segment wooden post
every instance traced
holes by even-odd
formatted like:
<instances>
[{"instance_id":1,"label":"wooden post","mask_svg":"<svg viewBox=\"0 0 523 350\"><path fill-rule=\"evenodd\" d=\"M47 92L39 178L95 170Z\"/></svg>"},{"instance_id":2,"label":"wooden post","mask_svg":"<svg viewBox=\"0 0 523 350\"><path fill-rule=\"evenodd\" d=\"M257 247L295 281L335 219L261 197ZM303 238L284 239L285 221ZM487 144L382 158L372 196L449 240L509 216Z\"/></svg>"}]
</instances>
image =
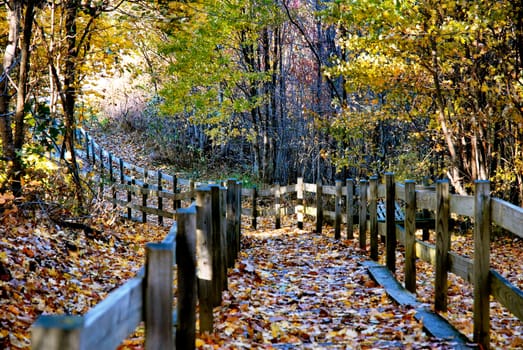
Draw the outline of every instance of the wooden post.
<instances>
[{"instance_id":1,"label":"wooden post","mask_svg":"<svg viewBox=\"0 0 523 350\"><path fill-rule=\"evenodd\" d=\"M240 251L241 241L241 210L242 206L241 201L241 197L242 183L238 180L235 184L235 198L236 196L235 203L235 233L236 249L237 255Z\"/></svg>"},{"instance_id":2,"label":"wooden post","mask_svg":"<svg viewBox=\"0 0 523 350\"><path fill-rule=\"evenodd\" d=\"M104 169L103 154L103 150L100 146L99 152L100 156L100 169L99 173L100 173L99 177L100 185L100 194L101 198L104 198Z\"/></svg>"},{"instance_id":3,"label":"wooden post","mask_svg":"<svg viewBox=\"0 0 523 350\"><path fill-rule=\"evenodd\" d=\"M112 153L110 153L108 154L109 170L109 182L112 183L114 182L114 177L113 162L113 158Z\"/></svg>"},{"instance_id":4,"label":"wooden post","mask_svg":"<svg viewBox=\"0 0 523 350\"><path fill-rule=\"evenodd\" d=\"M162 210L163 212L163 199L162 195L163 187L163 175L162 173L159 169L157 172L157 178L158 196L158 200L157 198L158 204L158 212L159 210L158 219L158 224L163 227L163 217L161 213Z\"/></svg>"},{"instance_id":5,"label":"wooden post","mask_svg":"<svg viewBox=\"0 0 523 350\"><path fill-rule=\"evenodd\" d=\"M172 244L162 243L147 243L146 248L145 303L144 317L145 323L145 348L149 350L162 349L170 349L174 347L173 338L173 321L172 317L173 291L173 271L172 267L173 257L173 249Z\"/></svg>"},{"instance_id":6,"label":"wooden post","mask_svg":"<svg viewBox=\"0 0 523 350\"><path fill-rule=\"evenodd\" d=\"M236 200L235 187L236 179L229 179L227 182L227 235L228 255L228 259L227 267L233 267L236 258L237 250L236 252L235 230L236 204Z\"/></svg>"},{"instance_id":7,"label":"wooden post","mask_svg":"<svg viewBox=\"0 0 523 350\"><path fill-rule=\"evenodd\" d=\"M416 192L415 188L416 184L415 181L407 180L405 182L405 222L404 220L405 228L405 288L409 291L415 294L416 292L416 252L415 248L416 216Z\"/></svg>"},{"instance_id":8,"label":"wooden post","mask_svg":"<svg viewBox=\"0 0 523 350\"><path fill-rule=\"evenodd\" d=\"M96 165L96 158L95 147L95 143L93 139L91 137L91 146L92 162L93 166Z\"/></svg>"},{"instance_id":9,"label":"wooden post","mask_svg":"<svg viewBox=\"0 0 523 350\"><path fill-rule=\"evenodd\" d=\"M304 208L303 203L304 205L303 196L304 192L303 177L298 177L297 180L297 189L296 187L297 195L297 205L296 209L297 215L297 226L299 230L303 229L304 213Z\"/></svg>"},{"instance_id":10,"label":"wooden post","mask_svg":"<svg viewBox=\"0 0 523 350\"><path fill-rule=\"evenodd\" d=\"M490 291L489 279L490 261L490 245L491 223L490 185L489 181L479 180L475 182L474 237L473 278L473 294L474 298L473 305L474 317L474 326L473 341L479 344L482 349L490 349L490 337L489 332L490 328L489 311L490 303L489 299Z\"/></svg>"},{"instance_id":11,"label":"wooden post","mask_svg":"<svg viewBox=\"0 0 523 350\"><path fill-rule=\"evenodd\" d=\"M281 195L280 190L280 186L278 182L277 181L274 185L274 198L275 204L274 208L275 210L275 228L277 229L281 228L281 211L280 213L281 206L280 201Z\"/></svg>"},{"instance_id":12,"label":"wooden post","mask_svg":"<svg viewBox=\"0 0 523 350\"><path fill-rule=\"evenodd\" d=\"M221 229L222 225L221 220L220 195L220 186L215 184L209 186L211 191L211 224L212 246L212 270L213 306L218 306L221 304L223 279L223 270L221 264Z\"/></svg>"},{"instance_id":13,"label":"wooden post","mask_svg":"<svg viewBox=\"0 0 523 350\"><path fill-rule=\"evenodd\" d=\"M89 137L88 133L86 133L85 144L86 154L86 158L89 162L90 158L90 149L89 144L90 146Z\"/></svg>"},{"instance_id":14,"label":"wooden post","mask_svg":"<svg viewBox=\"0 0 523 350\"><path fill-rule=\"evenodd\" d=\"M396 251L397 240L396 236L395 207L395 191L394 174L389 172L390 173L385 173L386 193L386 197L385 201L386 206L385 211L386 209L386 265L389 270L393 273L395 273L396 269L395 263L396 259L395 255Z\"/></svg>"},{"instance_id":15,"label":"wooden post","mask_svg":"<svg viewBox=\"0 0 523 350\"><path fill-rule=\"evenodd\" d=\"M213 257L212 226L211 222L212 218L211 199L211 195L209 187L199 187L196 192L197 221L196 226L196 243L197 265L200 325L200 333L209 332L213 332L213 303L214 299L213 292Z\"/></svg>"},{"instance_id":16,"label":"wooden post","mask_svg":"<svg viewBox=\"0 0 523 350\"><path fill-rule=\"evenodd\" d=\"M359 199L360 197L359 206L359 246L361 250L366 250L366 242L367 220L367 190L368 184L367 180L363 179L360 182L360 192Z\"/></svg>"},{"instance_id":17,"label":"wooden post","mask_svg":"<svg viewBox=\"0 0 523 350\"><path fill-rule=\"evenodd\" d=\"M258 198L257 187L253 185L252 192L252 228L256 230L257 228L257 218L258 214L257 209L257 196Z\"/></svg>"},{"instance_id":18,"label":"wooden post","mask_svg":"<svg viewBox=\"0 0 523 350\"><path fill-rule=\"evenodd\" d=\"M323 191L321 179L318 179L316 187L316 205L317 209L316 226L316 233L320 234L322 233L323 219Z\"/></svg>"},{"instance_id":19,"label":"wooden post","mask_svg":"<svg viewBox=\"0 0 523 350\"><path fill-rule=\"evenodd\" d=\"M178 194L179 192L177 188L177 177L175 173L173 176L172 184L173 188L173 194L176 196L177 192ZM173 208L175 211L179 208L181 207L181 200L175 198L173 200Z\"/></svg>"},{"instance_id":20,"label":"wooden post","mask_svg":"<svg viewBox=\"0 0 523 350\"><path fill-rule=\"evenodd\" d=\"M84 316L68 315L41 315L31 327L31 349L36 350L59 350L63 349L80 350L81 334L84 324Z\"/></svg>"},{"instance_id":21,"label":"wooden post","mask_svg":"<svg viewBox=\"0 0 523 350\"><path fill-rule=\"evenodd\" d=\"M132 192L134 188L133 186L135 182L133 174L132 173L130 179L127 183L128 187L129 185L127 192L127 202L129 206L127 209L127 219L131 220L132 218L132 209L130 206L132 202Z\"/></svg>"},{"instance_id":22,"label":"wooden post","mask_svg":"<svg viewBox=\"0 0 523 350\"><path fill-rule=\"evenodd\" d=\"M110 179L112 191L111 189L112 194L113 208L114 210L116 207L117 192L116 189L114 175L113 158L112 153L109 153L109 163L110 169L109 167L110 175Z\"/></svg>"},{"instance_id":23,"label":"wooden post","mask_svg":"<svg viewBox=\"0 0 523 350\"><path fill-rule=\"evenodd\" d=\"M149 186L147 182L148 174L148 170L146 169L144 169L143 187L142 196L142 205L143 207L147 207L148 193L147 189L148 191ZM147 213L146 211L142 211L142 222L145 223L147 222Z\"/></svg>"},{"instance_id":24,"label":"wooden post","mask_svg":"<svg viewBox=\"0 0 523 350\"><path fill-rule=\"evenodd\" d=\"M226 216L227 210L227 193L226 188L222 185L220 188L220 220L221 224L220 231L220 254L221 260L220 265L222 269L222 290L228 290L228 279L227 275L228 261L228 250L229 250L227 238L227 220Z\"/></svg>"},{"instance_id":25,"label":"wooden post","mask_svg":"<svg viewBox=\"0 0 523 350\"><path fill-rule=\"evenodd\" d=\"M449 200L449 184L448 180L441 180L436 182L436 255L435 278L435 311L447 312L448 277L449 265L449 260L448 253L450 249L450 236L448 228L449 214L450 209Z\"/></svg>"},{"instance_id":26,"label":"wooden post","mask_svg":"<svg viewBox=\"0 0 523 350\"><path fill-rule=\"evenodd\" d=\"M197 297L196 264L196 208L192 205L191 207L177 210L176 215L176 219L178 227L176 237L176 255L178 288L177 291L177 311L178 319L176 335L176 348L181 349L187 349L191 350L195 348L195 341L196 307Z\"/></svg>"},{"instance_id":27,"label":"wooden post","mask_svg":"<svg viewBox=\"0 0 523 350\"><path fill-rule=\"evenodd\" d=\"M195 183L193 179L190 179L189 182L189 188L191 195L191 201L195 200L194 199L195 185Z\"/></svg>"},{"instance_id":28,"label":"wooden post","mask_svg":"<svg viewBox=\"0 0 523 350\"><path fill-rule=\"evenodd\" d=\"M125 183L125 179L124 168L123 159L119 158L119 165L120 179L120 183L123 184Z\"/></svg>"},{"instance_id":29,"label":"wooden post","mask_svg":"<svg viewBox=\"0 0 523 350\"><path fill-rule=\"evenodd\" d=\"M336 240L341 238L341 218L342 186L342 181L340 180L336 180L335 183L335 194L336 192L335 199L335 232L334 236Z\"/></svg>"},{"instance_id":30,"label":"wooden post","mask_svg":"<svg viewBox=\"0 0 523 350\"><path fill-rule=\"evenodd\" d=\"M353 227L354 223L353 219L354 211L354 183L353 179L348 178L350 179L346 179L346 233L347 239L354 239Z\"/></svg>"},{"instance_id":31,"label":"wooden post","mask_svg":"<svg viewBox=\"0 0 523 350\"><path fill-rule=\"evenodd\" d=\"M369 209L370 243L370 255L371 259L377 261L378 259L378 224L377 215L378 177L373 175L369 180Z\"/></svg>"}]
</instances>

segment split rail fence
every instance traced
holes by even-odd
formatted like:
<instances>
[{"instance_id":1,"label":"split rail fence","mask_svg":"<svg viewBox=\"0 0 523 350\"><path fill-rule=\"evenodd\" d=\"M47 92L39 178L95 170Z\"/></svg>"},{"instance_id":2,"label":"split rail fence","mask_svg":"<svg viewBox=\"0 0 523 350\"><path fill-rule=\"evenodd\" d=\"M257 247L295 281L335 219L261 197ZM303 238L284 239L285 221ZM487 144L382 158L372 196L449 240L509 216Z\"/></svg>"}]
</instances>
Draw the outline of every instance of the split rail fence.
<instances>
[{"instance_id":1,"label":"split rail fence","mask_svg":"<svg viewBox=\"0 0 523 350\"><path fill-rule=\"evenodd\" d=\"M111 195L107 196L114 204L127 210L126 217L136 219L135 213L141 214L141 221L147 221L147 215L157 215L159 224L163 224L163 217L177 219L171 230L178 233L168 236L167 241L186 240L195 235L197 242L206 242L206 232L221 232L227 236L213 240L228 243L219 249L237 252L239 248L240 215L249 216L255 229L259 217L274 215L276 228L280 228L282 216L295 214L298 228L303 228L305 215L315 217L316 232L321 233L325 221L330 220L334 224L335 238L341 238L341 225L345 223L346 239L354 239L354 225L359 227L359 246L365 251L369 245L370 258L378 261L378 245L380 236L385 240L386 266L392 273L396 271L396 251L398 242L405 246L405 289L416 293L416 258L435 265L435 292L434 307L436 311L445 311L447 307L447 276L450 271L473 285L474 303L474 341L489 349L489 296L491 295L523 322L523 292L490 267L490 238L493 224L523 239L523 209L502 200L490 196L490 186L488 181L476 181L474 197L450 194L448 181L438 181L435 187L417 186L415 182L395 183L393 173L384 173L384 184L375 176L357 183L353 179L337 180L334 186L306 183L299 177L296 184L282 186L276 184L268 189L244 188L234 180L227 181L227 211L214 202L222 202L223 194L210 198L200 189L195 191L195 182L140 168L114 157L99 146L84 132L79 132L79 138L83 144L83 155L97 166L102 180L100 186L108 185ZM58 334L48 339L60 340L64 331L73 338L90 339L102 314L108 313L100 327L110 329L110 324L119 324L131 317L126 312L137 310L127 328L118 334L123 334L135 326L135 320L144 319L148 328L156 329L152 320L147 321L147 293L154 287L148 287L147 274L142 273L122 287L123 297L109 297L83 317L45 317L34 325L33 340L37 344L45 344L50 334ZM474 225L474 255L472 259L457 254L451 250L450 218L454 215L472 218ZM209 291L218 289L207 284L208 278L215 275L214 269L218 262L211 263L207 255L209 249L202 246L196 251L200 298ZM205 313L212 315L212 305L219 305L219 298L209 305L200 299L200 325L203 330L212 328L212 321L205 321ZM202 229L208 209L216 216L227 217L222 223L212 221L212 228ZM124 300L124 307L119 305L114 317L108 304L119 304L112 299ZM196 213L193 205L187 209L180 209L182 201L190 201L196 197ZM178 284L179 295L192 292L194 287ZM435 245L428 243L429 227L435 234ZM415 234L418 228L424 228L423 239L416 239ZM193 257L182 258L177 252L179 270L183 260L192 261ZM146 294L144 304L140 304L142 288ZM184 305L183 297L179 296L177 305ZM59 349L60 342L56 347L38 347L42 349ZM147 248L154 257L154 244ZM188 243L176 243L176 250ZM217 191L218 185L211 185L211 191ZM229 256L226 266L230 266L233 262ZM186 192L179 189L180 185L186 186ZM403 214L398 219L398 211ZM191 251L188 247L183 253Z\"/></svg>"},{"instance_id":2,"label":"split rail fence","mask_svg":"<svg viewBox=\"0 0 523 350\"><path fill-rule=\"evenodd\" d=\"M200 332L213 331L213 308L221 304L222 293L227 287L227 268L233 266L240 248L240 202L241 184L234 180L228 180L227 188L217 185L201 186L196 189L196 201L187 208L178 208L175 216L176 220L163 242L146 244L146 264L134 278L112 292L102 301L84 315L41 315L32 326L31 338L32 349L45 350L115 349L144 321L146 349L195 349L196 306L198 302ZM173 265L177 266L177 292L173 293ZM176 300L177 312L173 312L173 300Z\"/></svg>"},{"instance_id":3,"label":"split rail fence","mask_svg":"<svg viewBox=\"0 0 523 350\"><path fill-rule=\"evenodd\" d=\"M296 213L298 227L303 228L304 215L315 216L316 232L321 233L325 217L333 221L335 238L341 238L341 224L345 223L347 239L354 239L353 229L356 224L359 229L359 247L365 251L369 245L370 258L378 261L378 245L380 235L385 241L385 255L386 267L394 274L396 270L396 253L398 241L405 247L405 289L416 294L416 258L435 265L435 290L434 307L436 311L443 312L447 310L448 273L452 272L473 285L474 341L487 350L490 346L489 295L493 297L508 309L514 316L523 321L523 291L512 284L497 271L490 268L490 246L492 229L495 225L523 239L523 208L490 196L490 185L488 181L476 181L474 196L451 195L448 180L438 181L435 187L417 186L414 181L394 183L394 174L386 173L382 184L376 175L367 180L360 180L358 184L352 179L336 181L335 186L304 183L300 177L296 184L281 186L277 184L267 189L259 190L255 188L242 190L242 195L250 198L251 207L242 209L244 214L251 217L253 227L257 227L257 218L266 215L274 215L276 228L280 226L281 216L290 213ZM465 257L451 251L451 216L471 217L474 227L474 258ZM435 235L435 245L428 242L429 226ZM418 229L424 230L422 239L417 239L415 234ZM398 211L402 212L401 219L398 219ZM384 211L382 218L379 208Z\"/></svg>"}]
</instances>

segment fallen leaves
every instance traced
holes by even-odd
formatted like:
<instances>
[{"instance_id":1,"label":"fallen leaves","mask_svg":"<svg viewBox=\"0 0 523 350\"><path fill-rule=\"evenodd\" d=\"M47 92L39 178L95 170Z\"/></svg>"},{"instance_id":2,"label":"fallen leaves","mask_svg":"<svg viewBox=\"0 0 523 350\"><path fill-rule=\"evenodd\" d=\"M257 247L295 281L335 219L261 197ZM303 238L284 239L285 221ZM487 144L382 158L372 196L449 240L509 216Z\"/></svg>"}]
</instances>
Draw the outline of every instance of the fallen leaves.
<instances>
[{"instance_id":1,"label":"fallen leaves","mask_svg":"<svg viewBox=\"0 0 523 350\"><path fill-rule=\"evenodd\" d=\"M418 344L445 345L445 342L432 339L423 332L422 327L414 318L414 310L400 308L391 302L383 289L370 279L365 268L360 265L366 259L346 241L335 241L331 235L317 235L306 231L283 229L262 233L244 232L243 241L244 248L241 252L239 260L229 275L229 290L224 293L222 306L215 309L216 331L211 335L204 335L196 342L200 349L223 348L363 348L373 348L398 344L402 347Z\"/></svg>"},{"instance_id":2,"label":"fallen leaves","mask_svg":"<svg viewBox=\"0 0 523 350\"><path fill-rule=\"evenodd\" d=\"M110 226L106 225L109 220L103 215L91 220L90 224L99 229L107 239L89 239L82 230L72 230L61 226L37 214L33 216L23 216L13 210L8 213L4 212L1 220L0 235L0 264L6 271L0 274L0 349L29 349L29 328L41 313L55 314L59 313L82 314L99 302L112 290L134 276L136 272L144 263L144 247L146 242L162 239L168 233L168 228L125 222L117 222Z\"/></svg>"}]
</instances>

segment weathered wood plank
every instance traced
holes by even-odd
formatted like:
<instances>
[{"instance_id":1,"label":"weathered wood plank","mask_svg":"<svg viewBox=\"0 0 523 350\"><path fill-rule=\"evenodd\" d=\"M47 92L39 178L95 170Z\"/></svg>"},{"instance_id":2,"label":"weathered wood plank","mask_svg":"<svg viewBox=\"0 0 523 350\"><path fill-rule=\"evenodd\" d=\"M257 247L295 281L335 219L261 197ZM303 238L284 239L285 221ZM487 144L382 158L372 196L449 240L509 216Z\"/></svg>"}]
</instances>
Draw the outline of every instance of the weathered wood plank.
<instances>
[{"instance_id":1,"label":"weathered wood plank","mask_svg":"<svg viewBox=\"0 0 523 350\"><path fill-rule=\"evenodd\" d=\"M106 298L86 313L84 318L83 341L83 348L88 349L115 349L126 337L132 333L143 319L143 297L144 279L141 277L135 277L109 294Z\"/></svg>"},{"instance_id":2,"label":"weathered wood plank","mask_svg":"<svg viewBox=\"0 0 523 350\"><path fill-rule=\"evenodd\" d=\"M321 180L318 180L316 187L317 187L316 192L316 204L317 208L316 223L316 233L320 234L322 233L323 221L323 188Z\"/></svg>"},{"instance_id":3,"label":"weathered wood plank","mask_svg":"<svg viewBox=\"0 0 523 350\"><path fill-rule=\"evenodd\" d=\"M482 349L490 349L490 319L489 312L490 308L489 299L489 280L490 258L490 233L491 229L490 190L490 183L487 181L479 181L475 181L474 222L474 255L473 262L474 266L473 273L473 295L474 299L473 303L474 317L474 336L473 340L481 345Z\"/></svg>"},{"instance_id":4,"label":"weathered wood plank","mask_svg":"<svg viewBox=\"0 0 523 350\"><path fill-rule=\"evenodd\" d=\"M211 205L211 196L209 187L202 187L197 188L196 195L197 218L196 241L197 271L198 285L200 332L207 332L211 333L213 330L213 266L212 233L211 222L212 218Z\"/></svg>"},{"instance_id":5,"label":"weathered wood plank","mask_svg":"<svg viewBox=\"0 0 523 350\"><path fill-rule=\"evenodd\" d=\"M145 347L147 350L164 349L170 349L174 347L172 316L173 310L172 304L173 298L173 271L172 266L173 256L172 245L161 243L146 243L146 257L145 294L145 308L144 312L145 326Z\"/></svg>"},{"instance_id":6,"label":"weathered wood plank","mask_svg":"<svg viewBox=\"0 0 523 350\"><path fill-rule=\"evenodd\" d=\"M377 197L378 177L373 175L370 179L369 192L369 207L368 205L369 213L369 219L370 241L370 259L377 261L378 259L378 229L377 206Z\"/></svg>"},{"instance_id":7,"label":"weathered wood plank","mask_svg":"<svg viewBox=\"0 0 523 350\"><path fill-rule=\"evenodd\" d=\"M436 193L432 191L417 191L416 196L416 207L419 209L426 209L430 210L435 211L437 206L436 199Z\"/></svg>"},{"instance_id":8,"label":"weathered wood plank","mask_svg":"<svg viewBox=\"0 0 523 350\"><path fill-rule=\"evenodd\" d=\"M367 208L368 203L367 196L368 195L367 190L368 184L367 180L363 179L360 182L359 210L359 248L364 251L366 250L367 232L367 214L368 206Z\"/></svg>"},{"instance_id":9,"label":"weathered wood plank","mask_svg":"<svg viewBox=\"0 0 523 350\"><path fill-rule=\"evenodd\" d=\"M336 184L335 188L336 188L335 194L336 192L335 201L335 226L334 224L335 230L335 239L340 239L341 237L341 217L342 195L342 181L340 180L336 180Z\"/></svg>"},{"instance_id":10,"label":"weathered wood plank","mask_svg":"<svg viewBox=\"0 0 523 350\"><path fill-rule=\"evenodd\" d=\"M395 209L395 201L396 197L395 194L394 173L386 173L385 175L386 195L385 199L386 207L386 265L389 270L394 274L396 270L396 251L397 241L396 232Z\"/></svg>"},{"instance_id":11,"label":"weathered wood plank","mask_svg":"<svg viewBox=\"0 0 523 350\"><path fill-rule=\"evenodd\" d=\"M454 195L450 195L450 212L456 214L470 217L474 217L474 196Z\"/></svg>"},{"instance_id":12,"label":"weathered wood plank","mask_svg":"<svg viewBox=\"0 0 523 350\"><path fill-rule=\"evenodd\" d=\"M353 226L354 224L353 220L355 211L354 204L354 183L353 179L348 178L346 181L346 215L345 219L346 225L346 239L354 239L354 230Z\"/></svg>"},{"instance_id":13,"label":"weathered wood plank","mask_svg":"<svg viewBox=\"0 0 523 350\"><path fill-rule=\"evenodd\" d=\"M181 208L177 211L176 218L179 228L176 237L176 252L178 269L177 274L177 294L177 314L179 319L176 325L176 348L191 350L195 348L196 330L195 332L196 320L197 288L196 271L196 207L192 206L188 208Z\"/></svg>"},{"instance_id":14,"label":"weathered wood plank","mask_svg":"<svg viewBox=\"0 0 523 350\"><path fill-rule=\"evenodd\" d=\"M491 208L492 212L492 216L491 218L494 223L508 230L518 236L523 238L523 208L507 202L497 198L492 198Z\"/></svg>"},{"instance_id":15,"label":"weathered wood plank","mask_svg":"<svg viewBox=\"0 0 523 350\"><path fill-rule=\"evenodd\" d=\"M450 250L450 233L448 229L449 215L449 184L448 180L441 180L437 182L436 193L437 202L436 217L436 253L435 276L435 289L434 302L435 310L445 312L447 309L448 297L448 281L449 261L448 254Z\"/></svg>"},{"instance_id":16,"label":"weathered wood plank","mask_svg":"<svg viewBox=\"0 0 523 350\"><path fill-rule=\"evenodd\" d=\"M297 226L299 230L303 229L304 214L303 207L304 203L303 188L303 177L298 177L297 180L296 190L297 192L297 203L296 207L297 219Z\"/></svg>"},{"instance_id":17,"label":"weathered wood plank","mask_svg":"<svg viewBox=\"0 0 523 350\"><path fill-rule=\"evenodd\" d=\"M491 294L515 316L520 320L523 321L523 291L517 288L495 270L491 269L489 272L489 282Z\"/></svg>"},{"instance_id":18,"label":"weathered wood plank","mask_svg":"<svg viewBox=\"0 0 523 350\"><path fill-rule=\"evenodd\" d=\"M169 218L174 218L175 214L175 213L166 210L160 211L156 208L152 207L144 207L144 206L117 199L115 200L111 197L108 196L104 198L111 203L115 203L120 206L129 210L133 209L134 210L142 212L146 212L147 214L158 215Z\"/></svg>"},{"instance_id":19,"label":"weathered wood plank","mask_svg":"<svg viewBox=\"0 0 523 350\"><path fill-rule=\"evenodd\" d=\"M416 292L416 258L415 249L416 215L416 197L415 182L407 180L405 183L405 220L404 224L405 228L405 240L404 244L405 248L405 288L409 291L415 294Z\"/></svg>"}]
</instances>

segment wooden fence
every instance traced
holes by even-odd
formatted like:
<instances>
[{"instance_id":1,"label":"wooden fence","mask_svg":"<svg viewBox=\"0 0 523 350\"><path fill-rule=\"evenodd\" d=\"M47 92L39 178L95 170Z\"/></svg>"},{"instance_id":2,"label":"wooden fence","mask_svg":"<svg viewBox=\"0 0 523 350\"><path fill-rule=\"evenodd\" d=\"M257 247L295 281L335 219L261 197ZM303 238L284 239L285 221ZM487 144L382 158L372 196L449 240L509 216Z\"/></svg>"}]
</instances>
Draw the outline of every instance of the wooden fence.
<instances>
[{"instance_id":1,"label":"wooden fence","mask_svg":"<svg viewBox=\"0 0 523 350\"><path fill-rule=\"evenodd\" d=\"M345 222L346 238L353 239L353 225L359 225L359 247L365 251L369 245L370 258L378 260L378 241L381 234L385 239L386 266L392 273L396 271L396 252L398 240L405 248L405 288L416 294L416 259L419 258L435 266L435 292L434 309L443 312L447 310L447 280L448 272L454 273L473 285L474 340L485 349L489 348L489 296L491 295L523 322L523 292L490 267L490 237L493 224L523 239L523 209L500 199L490 197L489 181L476 181L474 197L450 194L448 181L438 181L435 187L417 186L415 182L395 183L393 173L386 173L384 183L380 183L377 177L359 181L358 185L351 179L336 182L334 186L304 183L301 178L294 184L285 186L275 185L265 190L243 189L241 195L250 198L251 207L242 209L244 214L251 216L252 224L256 228L258 216L273 215L279 228L281 215L288 213L297 214L297 226L302 229L304 214L316 217L316 232L321 233L325 216L334 223L335 237L341 239L341 223ZM471 218L474 224L474 255L471 259L451 251L451 231L449 223L452 214ZM426 242L428 235L427 224L431 224L435 234L435 245ZM415 231L420 228L424 229L423 240L415 239ZM399 205L405 217L400 221L396 218ZM384 207L385 218L380 218L379 207ZM305 201L306 194L314 194L313 200ZM326 210L325 203L330 204L332 210ZM258 207L259 202L265 203L263 209ZM281 200L284 196L291 200ZM288 203L284 208L281 203Z\"/></svg>"},{"instance_id":2,"label":"wooden fence","mask_svg":"<svg viewBox=\"0 0 523 350\"><path fill-rule=\"evenodd\" d=\"M104 199L125 210L125 217L137 221L146 222L151 215L157 218L158 224L164 225L164 218L174 219L177 208L181 207L183 202L188 203L195 198L195 187L202 183L196 183L192 180L185 179L159 171L152 171L127 162L104 149L86 132L82 129L77 129L77 140L81 147L77 149L77 153L88 161L95 168L98 179L99 192Z\"/></svg>"},{"instance_id":3,"label":"wooden fence","mask_svg":"<svg viewBox=\"0 0 523 350\"><path fill-rule=\"evenodd\" d=\"M221 304L221 291L227 288L227 268L232 267L239 251L240 233L240 201L241 185L234 180L228 180L226 189L218 185L202 186L196 189L196 202L187 208L179 208L175 216L176 220L166 238L161 243L147 243L146 248L146 264L135 277L111 293L101 302L83 316L61 315L41 315L33 325L31 337L32 349L53 350L102 349L114 349L144 321L146 349L152 350L176 348L191 349L195 348L196 296L198 297L200 332L213 330L213 307ZM173 312L173 263L177 268L177 312Z\"/></svg>"},{"instance_id":4,"label":"wooden fence","mask_svg":"<svg viewBox=\"0 0 523 350\"><path fill-rule=\"evenodd\" d=\"M316 218L316 232L321 233L325 221L330 220L334 224L335 238L341 238L341 224L345 223L347 239L354 239L353 229L355 225L359 225L359 245L364 251L369 244L370 258L378 260L378 242L380 234L385 238L386 266L393 274L396 269L396 250L398 241L405 246L405 289L416 293L416 257L435 265L435 294L434 307L436 311L445 311L447 307L447 272L455 273L473 285L474 295L474 340L486 349L489 345L489 294L494 297L519 319L523 321L523 292L490 267L489 258L491 229L494 224L523 239L523 209L497 198L491 198L488 182L482 181L476 182L476 196L460 196L449 193L448 181L439 181L435 187L417 186L414 182L394 183L394 174L386 173L382 184L376 176L356 183L353 179L338 181L333 186L305 183L300 177L296 184L281 186L277 184L267 189L243 188L233 180L227 181L227 203L236 201L238 210L227 204L227 226L232 217L236 218L234 232L239 232L240 214L250 216L254 229L260 216L274 215L276 228L280 228L282 215L296 214L298 228L303 228L304 216L308 215ZM101 180L107 177L111 195L104 195L115 204L125 208L127 217L147 222L147 215L158 216L158 223L163 224L163 218L178 218L180 203L202 195L195 189L196 183L158 172L150 172L114 157L99 146L85 132L79 132L79 138L83 144L83 156L97 165ZM474 257L470 259L451 251L449 223L451 215L458 215L471 218L474 223ZM198 261L198 272L204 276L216 275L209 270L209 266L218 266L217 262L208 266L203 263L205 259ZM225 239L235 252L239 249L239 235L228 235ZM199 288L204 294L211 289L204 278L199 275ZM428 236L427 223L435 233L436 245L426 242ZM203 304L204 314L200 315L203 329L209 329L213 320L205 321L205 304ZM88 314L81 319L84 325L90 325L95 317ZM423 240L415 239L414 233L419 227L424 229ZM216 229L197 230L196 234L201 241L203 232L218 232ZM403 212L401 221L396 220L398 205ZM101 193L108 193L103 188L105 182L101 181ZM184 185L187 191L180 191L179 185ZM250 207L243 207L241 203L250 203ZM205 249L198 252L198 256L206 253ZM50 323L62 321L62 316ZM73 322L67 318L65 326ZM231 261L227 257L227 263L230 267ZM232 230L229 226L225 232Z\"/></svg>"}]
</instances>

